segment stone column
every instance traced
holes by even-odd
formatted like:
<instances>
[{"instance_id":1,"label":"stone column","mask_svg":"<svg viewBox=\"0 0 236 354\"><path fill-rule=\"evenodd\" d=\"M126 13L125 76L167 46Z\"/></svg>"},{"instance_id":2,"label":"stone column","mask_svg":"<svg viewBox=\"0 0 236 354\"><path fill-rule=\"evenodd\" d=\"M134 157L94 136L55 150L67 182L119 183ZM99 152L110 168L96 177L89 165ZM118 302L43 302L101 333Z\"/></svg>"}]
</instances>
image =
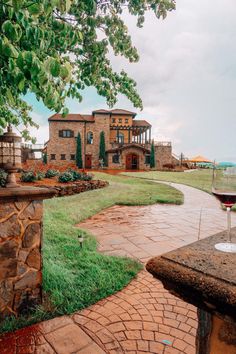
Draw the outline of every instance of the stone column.
<instances>
[{"instance_id":1,"label":"stone column","mask_svg":"<svg viewBox=\"0 0 236 354\"><path fill-rule=\"evenodd\" d=\"M43 199L51 198L55 193L45 188L22 187L12 189L0 188L0 319L12 314L15 315L26 313L42 302L42 257L41 253L42 237Z\"/></svg>"}]
</instances>

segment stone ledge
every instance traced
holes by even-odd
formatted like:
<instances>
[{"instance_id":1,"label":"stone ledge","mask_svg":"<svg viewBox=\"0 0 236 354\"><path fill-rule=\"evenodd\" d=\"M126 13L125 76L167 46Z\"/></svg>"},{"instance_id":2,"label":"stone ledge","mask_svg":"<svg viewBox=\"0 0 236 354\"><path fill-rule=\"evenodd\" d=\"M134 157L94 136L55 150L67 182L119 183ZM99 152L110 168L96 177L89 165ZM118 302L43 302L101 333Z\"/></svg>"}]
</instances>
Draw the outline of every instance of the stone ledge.
<instances>
[{"instance_id":1,"label":"stone ledge","mask_svg":"<svg viewBox=\"0 0 236 354\"><path fill-rule=\"evenodd\" d=\"M21 187L13 188L0 188L0 202L16 201L29 200L40 200L52 198L55 194L55 192L54 191L47 188L31 187L19 186Z\"/></svg>"},{"instance_id":2,"label":"stone ledge","mask_svg":"<svg viewBox=\"0 0 236 354\"><path fill-rule=\"evenodd\" d=\"M39 200L48 199L54 197L58 197L77 194L90 190L103 188L109 185L108 181L95 180L90 181L81 181L72 183L64 184L65 185L59 184L54 186L42 185L34 187L30 186L21 186L17 188L0 188L0 202L16 201L29 200Z\"/></svg>"},{"instance_id":3,"label":"stone ledge","mask_svg":"<svg viewBox=\"0 0 236 354\"><path fill-rule=\"evenodd\" d=\"M236 320L236 259L235 254L226 253L218 251L213 246L219 242L223 242L227 240L226 232L222 232L205 239L152 259L146 265L147 270L162 282L165 288L175 295L192 304L209 312L217 314L222 317L228 316L232 319ZM236 241L236 228L233 229L233 241Z\"/></svg>"}]
</instances>

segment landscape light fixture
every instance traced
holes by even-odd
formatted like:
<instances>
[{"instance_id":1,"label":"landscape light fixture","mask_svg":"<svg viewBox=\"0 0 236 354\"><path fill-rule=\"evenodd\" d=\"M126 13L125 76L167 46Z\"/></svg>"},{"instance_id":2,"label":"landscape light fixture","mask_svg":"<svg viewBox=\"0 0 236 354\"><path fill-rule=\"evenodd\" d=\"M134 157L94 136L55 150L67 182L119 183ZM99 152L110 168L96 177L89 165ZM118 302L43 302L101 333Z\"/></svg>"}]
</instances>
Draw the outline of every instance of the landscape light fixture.
<instances>
[{"instance_id":1,"label":"landscape light fixture","mask_svg":"<svg viewBox=\"0 0 236 354\"><path fill-rule=\"evenodd\" d=\"M10 123L7 128L7 132L0 136L0 168L4 169L8 174L6 186L8 188L15 188L20 186L16 182L15 174L21 167L21 137L16 135L12 130Z\"/></svg>"},{"instance_id":2,"label":"landscape light fixture","mask_svg":"<svg viewBox=\"0 0 236 354\"><path fill-rule=\"evenodd\" d=\"M81 250L83 246L84 237L82 235L78 235L78 238L80 245Z\"/></svg>"}]
</instances>

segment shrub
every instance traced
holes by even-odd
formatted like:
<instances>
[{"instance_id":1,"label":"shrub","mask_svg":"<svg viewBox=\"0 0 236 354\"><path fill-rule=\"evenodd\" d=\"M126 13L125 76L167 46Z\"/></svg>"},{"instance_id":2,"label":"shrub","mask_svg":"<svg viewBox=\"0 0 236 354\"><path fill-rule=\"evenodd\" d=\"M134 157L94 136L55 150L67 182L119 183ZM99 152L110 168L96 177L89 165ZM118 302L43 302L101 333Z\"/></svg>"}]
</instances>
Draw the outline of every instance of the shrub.
<instances>
[{"instance_id":1,"label":"shrub","mask_svg":"<svg viewBox=\"0 0 236 354\"><path fill-rule=\"evenodd\" d=\"M64 171L66 172L61 173L58 178L58 181L64 183L70 182L74 180L73 178L73 174L69 171Z\"/></svg>"},{"instance_id":2,"label":"shrub","mask_svg":"<svg viewBox=\"0 0 236 354\"><path fill-rule=\"evenodd\" d=\"M44 173L39 171L38 173L37 171L36 178L38 180L42 180L45 176L45 174Z\"/></svg>"},{"instance_id":3,"label":"shrub","mask_svg":"<svg viewBox=\"0 0 236 354\"><path fill-rule=\"evenodd\" d=\"M93 176L92 174L83 173L81 177L81 180L88 181L92 180Z\"/></svg>"},{"instance_id":4,"label":"shrub","mask_svg":"<svg viewBox=\"0 0 236 354\"><path fill-rule=\"evenodd\" d=\"M172 169L174 169L174 165L171 163L165 163L167 164L163 164L163 168Z\"/></svg>"},{"instance_id":5,"label":"shrub","mask_svg":"<svg viewBox=\"0 0 236 354\"><path fill-rule=\"evenodd\" d=\"M71 169L69 169L66 171L71 173L73 177L73 181L81 180L82 173L77 171L70 168Z\"/></svg>"},{"instance_id":6,"label":"shrub","mask_svg":"<svg viewBox=\"0 0 236 354\"><path fill-rule=\"evenodd\" d=\"M7 173L2 169L0 169L0 187L5 187L7 178Z\"/></svg>"},{"instance_id":7,"label":"shrub","mask_svg":"<svg viewBox=\"0 0 236 354\"><path fill-rule=\"evenodd\" d=\"M51 178L59 175L59 171L52 169L48 169L45 174L46 179L47 178Z\"/></svg>"},{"instance_id":8,"label":"shrub","mask_svg":"<svg viewBox=\"0 0 236 354\"><path fill-rule=\"evenodd\" d=\"M32 171L25 171L27 172L23 172L22 171L21 176L20 178L22 182L32 182L36 181L37 178L35 173Z\"/></svg>"}]
</instances>

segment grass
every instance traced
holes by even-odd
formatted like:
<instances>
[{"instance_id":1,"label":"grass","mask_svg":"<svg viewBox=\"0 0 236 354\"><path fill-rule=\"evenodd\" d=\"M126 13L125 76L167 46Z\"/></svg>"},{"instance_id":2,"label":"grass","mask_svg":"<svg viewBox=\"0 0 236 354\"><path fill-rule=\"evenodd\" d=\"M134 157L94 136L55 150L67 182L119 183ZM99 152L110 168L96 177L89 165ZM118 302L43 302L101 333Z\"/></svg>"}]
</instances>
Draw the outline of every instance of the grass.
<instances>
[{"instance_id":1,"label":"grass","mask_svg":"<svg viewBox=\"0 0 236 354\"><path fill-rule=\"evenodd\" d=\"M125 172L121 174L130 177L134 177L146 179L150 180L165 181L176 183L184 184L204 191L208 193L212 194L212 170L208 169L204 170L195 170L191 172L168 172L160 171L138 172ZM232 206L232 211L236 212L236 206ZM225 209L225 207L222 208Z\"/></svg>"},{"instance_id":2,"label":"grass","mask_svg":"<svg viewBox=\"0 0 236 354\"><path fill-rule=\"evenodd\" d=\"M104 209L116 204L123 205L145 205L157 203L172 203L181 204L183 200L183 194L172 187L144 180L118 176L112 176L102 173L96 173L95 178L108 180L110 184L107 188L87 192L69 197L57 198L45 201L44 220L43 265L43 288L47 301L32 314L27 317L9 318L0 324L0 332L11 331L58 315L69 314L86 307L120 290L129 283L142 267L138 262L127 258L108 256L97 252L96 240L90 235L78 229L74 225ZM80 250L77 235L83 233L85 237L84 246Z\"/></svg>"},{"instance_id":3,"label":"grass","mask_svg":"<svg viewBox=\"0 0 236 354\"><path fill-rule=\"evenodd\" d=\"M200 189L206 192L211 193L212 176L212 170L195 170L192 172L164 172L160 171L140 172L134 173L132 172L122 173L122 175L130 176L152 180L167 181L175 183L179 183L183 184Z\"/></svg>"}]
</instances>

